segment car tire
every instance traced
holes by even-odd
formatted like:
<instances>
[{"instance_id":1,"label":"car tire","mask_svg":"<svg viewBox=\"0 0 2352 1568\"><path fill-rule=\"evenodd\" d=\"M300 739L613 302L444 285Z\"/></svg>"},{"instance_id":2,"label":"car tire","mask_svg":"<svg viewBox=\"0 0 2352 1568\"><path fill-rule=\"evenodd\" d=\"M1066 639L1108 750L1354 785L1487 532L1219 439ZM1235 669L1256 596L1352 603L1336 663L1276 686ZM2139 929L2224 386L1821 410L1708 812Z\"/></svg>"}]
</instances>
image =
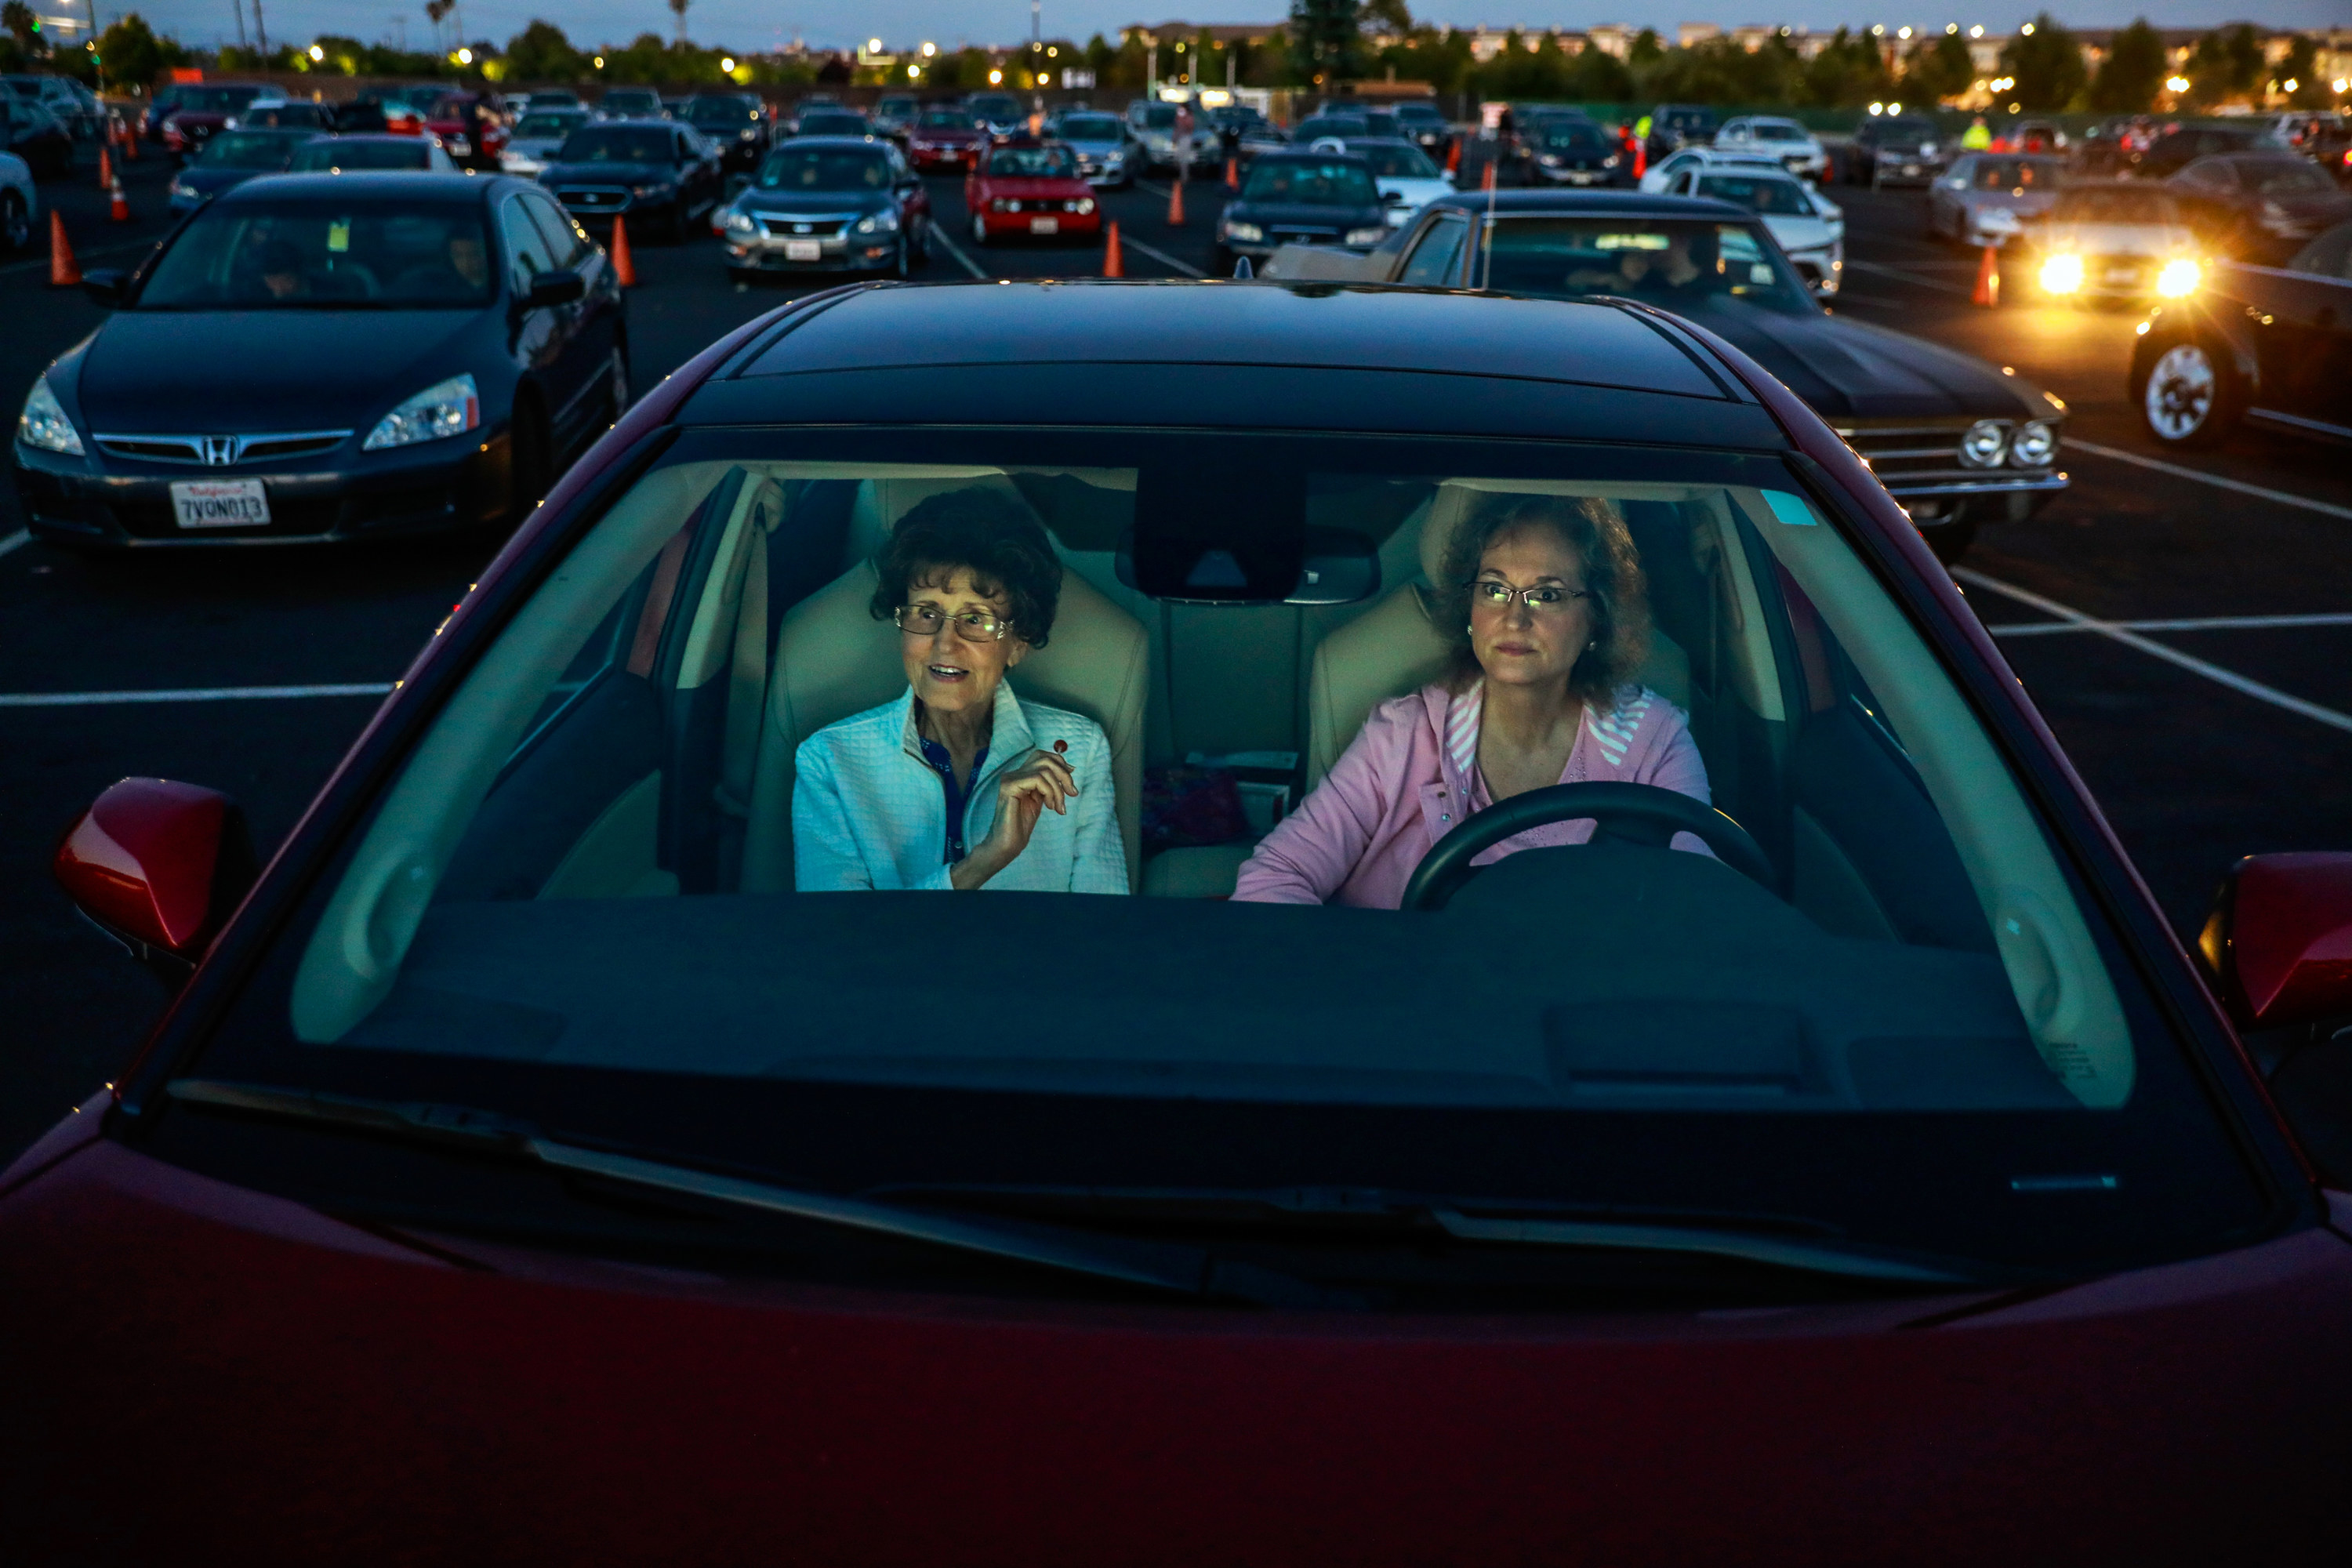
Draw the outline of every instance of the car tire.
<instances>
[{"instance_id":1,"label":"car tire","mask_svg":"<svg viewBox=\"0 0 2352 1568\"><path fill-rule=\"evenodd\" d=\"M917 267L929 268L935 259L937 248L933 224L927 218L921 223L919 242L914 258Z\"/></svg>"},{"instance_id":2,"label":"car tire","mask_svg":"<svg viewBox=\"0 0 2352 1568\"><path fill-rule=\"evenodd\" d=\"M898 280L906 280L910 278L913 267L912 257L913 244L911 237L902 233L895 250L893 275Z\"/></svg>"},{"instance_id":3,"label":"car tire","mask_svg":"<svg viewBox=\"0 0 2352 1568\"><path fill-rule=\"evenodd\" d=\"M14 190L0 191L0 252L12 252L27 248L31 243L32 225L26 204Z\"/></svg>"},{"instance_id":4,"label":"car tire","mask_svg":"<svg viewBox=\"0 0 2352 1568\"><path fill-rule=\"evenodd\" d=\"M991 243L989 233L982 215L975 213L971 216L971 233L975 245L985 247Z\"/></svg>"},{"instance_id":5,"label":"car tire","mask_svg":"<svg viewBox=\"0 0 2352 1568\"><path fill-rule=\"evenodd\" d=\"M545 416L533 398L527 395L517 397L509 426L509 505L507 522L515 527L526 520L552 483L553 470L551 436Z\"/></svg>"},{"instance_id":6,"label":"car tire","mask_svg":"<svg viewBox=\"0 0 2352 1568\"><path fill-rule=\"evenodd\" d=\"M2183 450L2217 446L2233 431L2244 413L2244 389L2228 352L2206 339L2190 336L2153 346L2147 360L2147 372L2134 374L2130 394L2144 426L2159 444Z\"/></svg>"}]
</instances>

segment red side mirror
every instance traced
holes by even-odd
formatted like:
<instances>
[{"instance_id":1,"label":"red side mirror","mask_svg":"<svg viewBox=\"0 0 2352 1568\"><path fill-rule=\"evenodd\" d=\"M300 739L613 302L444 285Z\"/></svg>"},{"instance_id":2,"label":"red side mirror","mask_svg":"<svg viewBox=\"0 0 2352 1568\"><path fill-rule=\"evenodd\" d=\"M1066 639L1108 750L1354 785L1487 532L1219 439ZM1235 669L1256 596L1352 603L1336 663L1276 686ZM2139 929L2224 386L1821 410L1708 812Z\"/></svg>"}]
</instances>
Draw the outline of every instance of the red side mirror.
<instances>
[{"instance_id":1,"label":"red side mirror","mask_svg":"<svg viewBox=\"0 0 2352 1568\"><path fill-rule=\"evenodd\" d=\"M2274 1029L2352 1014L2352 853L2284 853L2245 858L2228 873L2200 936L2199 947L2222 985L2225 1000L2242 1027Z\"/></svg>"},{"instance_id":2,"label":"red side mirror","mask_svg":"<svg viewBox=\"0 0 2352 1568\"><path fill-rule=\"evenodd\" d=\"M254 880L255 861L241 811L230 797L214 790L162 779L128 778L108 788L62 837L53 859L53 874L83 913L142 957L183 978Z\"/></svg>"}]
</instances>

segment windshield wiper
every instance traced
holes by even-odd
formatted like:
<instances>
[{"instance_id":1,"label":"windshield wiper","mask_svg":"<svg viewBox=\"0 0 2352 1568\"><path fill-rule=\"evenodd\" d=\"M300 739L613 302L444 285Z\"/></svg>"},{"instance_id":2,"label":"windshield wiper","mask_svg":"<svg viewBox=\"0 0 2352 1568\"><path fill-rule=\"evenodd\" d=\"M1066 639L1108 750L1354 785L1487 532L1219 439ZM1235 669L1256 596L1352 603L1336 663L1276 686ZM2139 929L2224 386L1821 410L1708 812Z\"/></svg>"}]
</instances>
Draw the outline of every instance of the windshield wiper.
<instances>
[{"instance_id":1,"label":"windshield wiper","mask_svg":"<svg viewBox=\"0 0 2352 1568\"><path fill-rule=\"evenodd\" d=\"M1979 1287L2000 1283L1985 1267L1796 1234L1787 1226L1709 1215L1692 1224L1667 1217L1596 1218L1588 1214L1532 1212L1528 1206L1352 1188L1219 1189L1131 1189L1036 1186L940 1185L886 1190L898 1196L998 1210L1012 1209L1075 1219L1145 1219L1185 1226L1218 1224L1339 1232L1436 1235L1475 1244L1706 1255L1816 1274L1902 1284Z\"/></svg>"},{"instance_id":2,"label":"windshield wiper","mask_svg":"<svg viewBox=\"0 0 2352 1568\"><path fill-rule=\"evenodd\" d=\"M1221 1258L1204 1247L1091 1237L1076 1240L1059 1228L1035 1225L976 1222L878 1202L797 1190L606 1151L545 1136L530 1123L476 1108L427 1102L398 1102L309 1090L205 1079L178 1079L166 1088L172 1099L193 1107L281 1119L533 1162L550 1168L1189 1297L1268 1306L1334 1306L1346 1302L1291 1276Z\"/></svg>"}]
</instances>

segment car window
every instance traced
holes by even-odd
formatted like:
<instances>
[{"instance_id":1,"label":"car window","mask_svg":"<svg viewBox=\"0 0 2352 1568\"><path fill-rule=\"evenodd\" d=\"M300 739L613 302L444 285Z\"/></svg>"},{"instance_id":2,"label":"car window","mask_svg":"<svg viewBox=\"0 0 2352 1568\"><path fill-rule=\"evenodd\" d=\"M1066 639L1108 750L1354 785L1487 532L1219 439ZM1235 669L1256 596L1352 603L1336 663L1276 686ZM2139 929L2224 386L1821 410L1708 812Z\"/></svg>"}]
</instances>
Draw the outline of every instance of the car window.
<instances>
[{"instance_id":1,"label":"car window","mask_svg":"<svg viewBox=\"0 0 2352 1568\"><path fill-rule=\"evenodd\" d=\"M462 308L488 304L492 291L491 256L478 205L384 202L342 205L241 202L202 208L156 261L135 302L141 310L208 310Z\"/></svg>"},{"instance_id":2,"label":"car window","mask_svg":"<svg viewBox=\"0 0 2352 1568\"><path fill-rule=\"evenodd\" d=\"M1078 169L1075 154L1066 146L1003 147L992 153L988 161L988 174L996 177L1077 178Z\"/></svg>"},{"instance_id":3,"label":"car window","mask_svg":"<svg viewBox=\"0 0 2352 1568\"><path fill-rule=\"evenodd\" d=\"M2235 177L2225 162L2213 161L2193 163L2180 173L2179 178L2186 184L2211 191L2223 191L2235 187Z\"/></svg>"},{"instance_id":4,"label":"car window","mask_svg":"<svg viewBox=\"0 0 2352 1568\"><path fill-rule=\"evenodd\" d=\"M1458 285L1460 252L1469 226L1465 219L1448 216L1437 219L1417 243L1398 279L1401 284L1451 288Z\"/></svg>"},{"instance_id":5,"label":"car window","mask_svg":"<svg viewBox=\"0 0 2352 1568\"><path fill-rule=\"evenodd\" d=\"M567 137L584 123L584 116L577 112L548 111L535 111L526 115L515 124L513 134L516 138L555 140Z\"/></svg>"},{"instance_id":6,"label":"car window","mask_svg":"<svg viewBox=\"0 0 2352 1568\"><path fill-rule=\"evenodd\" d=\"M1502 1215L1700 1216L1821 1243L2099 1271L2255 1225L2264 1211L2176 1037L2010 762L2006 742L1828 505L1781 457L1562 444L842 426L817 432L688 429L593 516L424 720L189 1069L211 1079L486 1110L599 1145L793 1187L899 1201L1020 1185L1066 1194L1206 1190L1403 1194ZM1368 723L1459 728L1475 767L1477 719L1423 605L1461 593L1444 543L1510 515L1578 518L1599 531L1643 632L1616 652L1636 671L1593 712L1589 751L1602 779L1643 768L1664 735L1761 856L1752 873L1698 852L1611 842L1528 847L1496 859L1437 912L1238 899L1235 868L1296 834ZM837 784L868 736L877 767L903 756L906 652L870 562L898 521L922 505L982 507L1041 531L1061 584L1052 637L1007 678L1024 725L1069 724L1085 791L1107 793L1126 894L1017 890L969 912L926 891L841 891L840 818L795 809L805 790L870 814L888 806ZM1119 562L1178 544L1202 471L1244 475L1265 507L1225 544L1321 539L1380 568L1341 605L1153 597ZM418 1205L500 1176L499 1161L440 1161ZM575 1247L621 1221L611 1203L565 1211ZM1675 1289L1632 1257L1612 1259L1612 1289ZM1312 1248L1268 1236L1259 1261L1313 1271ZM1419 1237L1433 1270L1500 1266ZM1173 568L1226 572L1194 538Z\"/></svg>"},{"instance_id":7,"label":"car window","mask_svg":"<svg viewBox=\"0 0 2352 1568\"><path fill-rule=\"evenodd\" d=\"M1171 129L1176 125L1177 114L1174 106L1162 103L1149 103L1130 110L1139 124L1150 129Z\"/></svg>"},{"instance_id":8,"label":"car window","mask_svg":"<svg viewBox=\"0 0 2352 1568\"><path fill-rule=\"evenodd\" d=\"M563 163L657 163L669 162L674 141L667 127L617 125L583 127L567 139L557 156Z\"/></svg>"},{"instance_id":9,"label":"car window","mask_svg":"<svg viewBox=\"0 0 2352 1568\"><path fill-rule=\"evenodd\" d=\"M2053 160L1990 157L1976 159L1969 174L1975 188L1984 191L2007 190L2017 192L2052 188L2059 184L2063 166Z\"/></svg>"},{"instance_id":10,"label":"car window","mask_svg":"<svg viewBox=\"0 0 2352 1568\"><path fill-rule=\"evenodd\" d=\"M2334 183L2315 164L2299 158L2242 163L2236 167L2242 184L2257 194L2265 195L2333 192Z\"/></svg>"},{"instance_id":11,"label":"car window","mask_svg":"<svg viewBox=\"0 0 2352 1568\"><path fill-rule=\"evenodd\" d=\"M804 135L827 135L857 136L866 134L868 126L861 115L843 113L820 113L802 117L798 123L799 133Z\"/></svg>"},{"instance_id":12,"label":"car window","mask_svg":"<svg viewBox=\"0 0 2352 1568\"><path fill-rule=\"evenodd\" d=\"M931 110L922 114L919 123L924 130L969 130L973 128L973 119L969 113L955 110Z\"/></svg>"},{"instance_id":13,"label":"car window","mask_svg":"<svg viewBox=\"0 0 2352 1568\"><path fill-rule=\"evenodd\" d=\"M1638 217L1512 217L1497 223L1473 268L1487 288L1512 294L1561 298L1609 293L1647 300L1682 314L1751 307L1805 315L1818 310L1808 294L1759 237L1746 226Z\"/></svg>"},{"instance_id":14,"label":"car window","mask_svg":"<svg viewBox=\"0 0 2352 1568\"><path fill-rule=\"evenodd\" d=\"M336 137L310 141L296 149L290 165L292 172L316 172L331 170L423 170L434 167L435 144L418 138L404 137L379 140Z\"/></svg>"},{"instance_id":15,"label":"car window","mask_svg":"<svg viewBox=\"0 0 2352 1568\"><path fill-rule=\"evenodd\" d=\"M2352 281L2352 223L2347 223L2324 233L2306 246L2286 263L2286 269L2316 276Z\"/></svg>"},{"instance_id":16,"label":"car window","mask_svg":"<svg viewBox=\"0 0 2352 1568\"><path fill-rule=\"evenodd\" d=\"M1066 116L1059 124L1059 133L1067 140L1116 142L1121 139L1121 122L1115 118L1106 115Z\"/></svg>"},{"instance_id":17,"label":"car window","mask_svg":"<svg viewBox=\"0 0 2352 1568\"><path fill-rule=\"evenodd\" d=\"M306 136L279 134L264 132L216 133L196 161L204 166L266 170L285 169L295 149L308 140Z\"/></svg>"},{"instance_id":18,"label":"car window","mask_svg":"<svg viewBox=\"0 0 2352 1568\"><path fill-rule=\"evenodd\" d=\"M2135 225L2166 225L2179 222L2178 214L2169 197L2160 190L2126 187L2069 190L2063 194L2052 210L2053 222Z\"/></svg>"},{"instance_id":19,"label":"car window","mask_svg":"<svg viewBox=\"0 0 2352 1568\"><path fill-rule=\"evenodd\" d=\"M1265 158L1255 163L1241 194L1244 201L1350 207L1377 205L1381 197L1365 165L1352 161Z\"/></svg>"},{"instance_id":20,"label":"car window","mask_svg":"<svg viewBox=\"0 0 2352 1568\"><path fill-rule=\"evenodd\" d=\"M888 188L892 181L888 165L878 152L860 147L802 147L787 144L770 154L761 165L754 184L760 188L787 191L865 191Z\"/></svg>"},{"instance_id":21,"label":"car window","mask_svg":"<svg viewBox=\"0 0 2352 1568\"><path fill-rule=\"evenodd\" d=\"M1366 161L1376 178L1428 180L1440 177L1438 169L1420 149L1410 144L1390 145L1372 144L1351 146L1350 151Z\"/></svg>"},{"instance_id":22,"label":"car window","mask_svg":"<svg viewBox=\"0 0 2352 1568\"><path fill-rule=\"evenodd\" d=\"M500 228L509 257L511 286L516 296L527 291L532 279L560 267L547 237L520 198L509 198L500 208Z\"/></svg>"},{"instance_id":23,"label":"car window","mask_svg":"<svg viewBox=\"0 0 2352 1568\"><path fill-rule=\"evenodd\" d=\"M1591 153L1605 151L1605 144L1597 129L1589 123L1570 121L1553 121L1542 126L1539 144L1549 151L1570 153Z\"/></svg>"},{"instance_id":24,"label":"car window","mask_svg":"<svg viewBox=\"0 0 2352 1568\"><path fill-rule=\"evenodd\" d=\"M1816 216L1810 196L1800 184L1789 179L1709 173L1697 177L1694 195L1729 201L1763 215Z\"/></svg>"},{"instance_id":25,"label":"car window","mask_svg":"<svg viewBox=\"0 0 2352 1568\"><path fill-rule=\"evenodd\" d=\"M583 264L593 248L593 242L580 225L551 197L536 190L523 192L519 198L537 224L558 267L575 269Z\"/></svg>"}]
</instances>

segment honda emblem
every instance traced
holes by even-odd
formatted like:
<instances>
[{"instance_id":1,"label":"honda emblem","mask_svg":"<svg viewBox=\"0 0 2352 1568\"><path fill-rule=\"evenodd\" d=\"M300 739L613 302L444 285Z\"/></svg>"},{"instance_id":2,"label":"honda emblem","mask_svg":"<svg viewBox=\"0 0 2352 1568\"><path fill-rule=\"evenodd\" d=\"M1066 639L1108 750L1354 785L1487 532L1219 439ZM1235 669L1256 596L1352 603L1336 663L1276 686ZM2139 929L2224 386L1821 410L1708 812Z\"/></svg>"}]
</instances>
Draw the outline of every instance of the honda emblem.
<instances>
[{"instance_id":1,"label":"honda emblem","mask_svg":"<svg viewBox=\"0 0 2352 1568\"><path fill-rule=\"evenodd\" d=\"M207 466L220 467L231 465L236 459L238 442L236 437L226 436L209 436L202 438L203 459Z\"/></svg>"}]
</instances>

